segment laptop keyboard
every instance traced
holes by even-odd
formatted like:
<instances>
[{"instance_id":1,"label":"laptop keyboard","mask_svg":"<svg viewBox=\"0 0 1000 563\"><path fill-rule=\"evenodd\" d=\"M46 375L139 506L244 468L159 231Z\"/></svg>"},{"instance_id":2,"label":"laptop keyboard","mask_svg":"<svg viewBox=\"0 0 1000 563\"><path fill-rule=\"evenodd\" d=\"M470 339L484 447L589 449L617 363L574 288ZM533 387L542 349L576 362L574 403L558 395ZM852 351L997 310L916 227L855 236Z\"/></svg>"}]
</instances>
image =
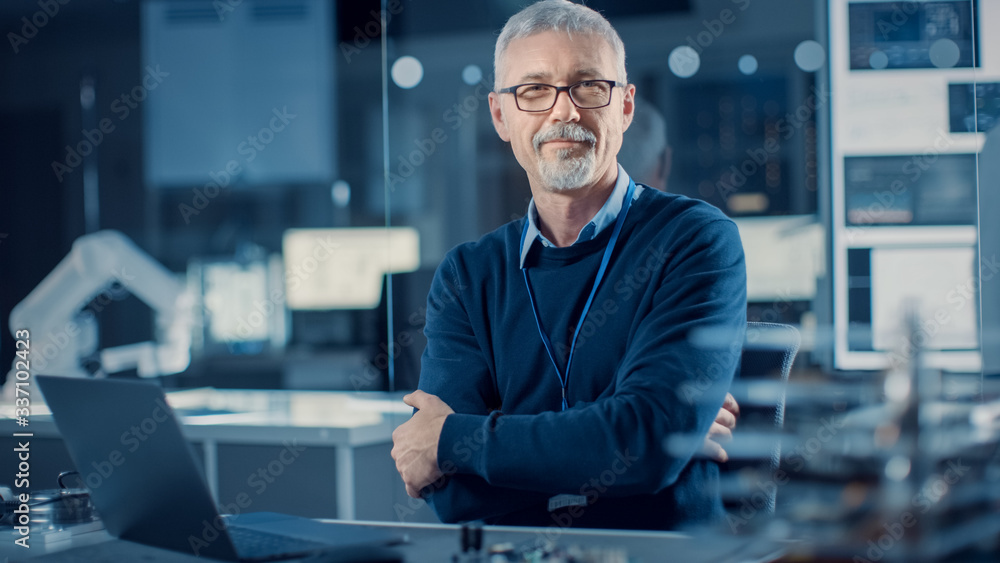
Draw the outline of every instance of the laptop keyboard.
<instances>
[{"instance_id":1,"label":"laptop keyboard","mask_svg":"<svg viewBox=\"0 0 1000 563\"><path fill-rule=\"evenodd\" d=\"M227 530L240 558L260 561L265 560L287 559L300 556L306 553L324 549L330 549L332 546L318 542L236 526L228 526Z\"/></svg>"}]
</instances>

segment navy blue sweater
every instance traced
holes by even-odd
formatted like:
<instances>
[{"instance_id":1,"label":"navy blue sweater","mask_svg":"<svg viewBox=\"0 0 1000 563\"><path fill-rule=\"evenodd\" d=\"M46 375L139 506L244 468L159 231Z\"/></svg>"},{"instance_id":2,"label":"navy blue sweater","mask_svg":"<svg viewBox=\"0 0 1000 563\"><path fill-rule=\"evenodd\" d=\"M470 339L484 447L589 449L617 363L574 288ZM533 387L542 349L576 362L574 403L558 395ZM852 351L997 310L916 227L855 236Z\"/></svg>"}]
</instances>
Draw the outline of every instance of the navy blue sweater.
<instances>
[{"instance_id":1,"label":"navy blue sweater","mask_svg":"<svg viewBox=\"0 0 1000 563\"><path fill-rule=\"evenodd\" d=\"M561 411L561 384L539 336L519 262L519 240L525 219L510 223L472 243L462 244L448 253L437 272L429 295L425 332L428 342L423 356L419 388L440 397L456 411L444 423L438 450L439 465L447 477L435 484L428 499L443 522L482 520L492 524L653 529L671 529L720 517L721 506L716 489L718 466L697 455L701 440L693 440L679 452L664 445L670 433L705 435L720 408L738 363L746 321L746 279L742 247L735 224L712 205L646 188L630 209L614 253L579 336L568 380L568 410ZM563 370L573 333L613 227L607 227L592 241L555 249L535 243L526 261L541 320ZM587 496L588 506L548 513L548 498L561 493ZM711 333L711 346L689 341L689 335L703 328Z\"/></svg>"}]
</instances>

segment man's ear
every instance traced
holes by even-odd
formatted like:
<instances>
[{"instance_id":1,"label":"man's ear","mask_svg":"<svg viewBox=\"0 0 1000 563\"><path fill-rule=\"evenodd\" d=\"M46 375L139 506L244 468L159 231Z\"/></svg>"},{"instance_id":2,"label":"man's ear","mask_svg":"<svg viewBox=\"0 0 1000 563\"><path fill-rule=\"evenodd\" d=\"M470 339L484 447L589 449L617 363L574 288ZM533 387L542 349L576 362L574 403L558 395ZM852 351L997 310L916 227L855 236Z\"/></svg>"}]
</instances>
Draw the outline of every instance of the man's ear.
<instances>
[{"instance_id":1,"label":"man's ear","mask_svg":"<svg viewBox=\"0 0 1000 563\"><path fill-rule=\"evenodd\" d=\"M622 131L627 130L633 120L635 109L635 84L629 84L624 88L623 105L623 126Z\"/></svg>"},{"instance_id":2,"label":"man's ear","mask_svg":"<svg viewBox=\"0 0 1000 563\"><path fill-rule=\"evenodd\" d=\"M490 92L488 98L489 105L492 121L495 129L501 139L506 142L510 142L510 133L505 120L501 106L500 96L494 92Z\"/></svg>"}]
</instances>

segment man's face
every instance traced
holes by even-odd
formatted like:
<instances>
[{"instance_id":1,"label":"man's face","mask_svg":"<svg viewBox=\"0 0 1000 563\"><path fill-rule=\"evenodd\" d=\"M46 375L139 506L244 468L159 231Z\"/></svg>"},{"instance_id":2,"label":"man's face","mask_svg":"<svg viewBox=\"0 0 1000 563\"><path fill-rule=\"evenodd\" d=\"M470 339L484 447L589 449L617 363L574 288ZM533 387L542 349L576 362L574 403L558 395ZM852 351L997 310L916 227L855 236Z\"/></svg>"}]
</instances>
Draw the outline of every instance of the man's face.
<instances>
[{"instance_id":1,"label":"man's face","mask_svg":"<svg viewBox=\"0 0 1000 563\"><path fill-rule=\"evenodd\" d=\"M523 112L517 108L513 94L490 94L490 107L494 125L501 138L511 144L515 157L528 174L533 184L550 191L562 191L590 186L609 178L611 182L617 177L616 156L621 146L622 134L632 120L634 86L613 88L610 106L596 109L577 109L565 91L558 94L554 108L543 112ZM541 83L563 86L590 79L618 80L613 49L602 37L594 34L568 34L564 32L548 31L512 41L503 59L498 84L500 88L526 83Z\"/></svg>"}]
</instances>

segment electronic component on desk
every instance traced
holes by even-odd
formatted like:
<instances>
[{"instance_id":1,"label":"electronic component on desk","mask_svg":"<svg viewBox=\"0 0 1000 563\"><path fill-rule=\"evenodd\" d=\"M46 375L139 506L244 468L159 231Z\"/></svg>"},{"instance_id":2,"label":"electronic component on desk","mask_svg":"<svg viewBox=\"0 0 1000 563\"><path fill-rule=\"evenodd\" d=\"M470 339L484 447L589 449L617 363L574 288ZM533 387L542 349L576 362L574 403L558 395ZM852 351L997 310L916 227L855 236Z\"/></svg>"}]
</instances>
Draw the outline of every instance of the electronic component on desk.
<instances>
[{"instance_id":1,"label":"electronic component on desk","mask_svg":"<svg viewBox=\"0 0 1000 563\"><path fill-rule=\"evenodd\" d=\"M488 563L630 563L626 548L601 546L597 547L587 547L572 545L563 548L552 542L547 542L541 547L536 541L518 547L511 543L504 543L492 545L488 550Z\"/></svg>"},{"instance_id":2,"label":"electronic component on desk","mask_svg":"<svg viewBox=\"0 0 1000 563\"><path fill-rule=\"evenodd\" d=\"M995 508L1000 500L995 484L1000 465L996 453L1000 444L1000 429L993 414L1000 411L1000 402L983 404L976 389L963 396L952 396L946 377L928 364L933 350L921 348L918 336L924 324L911 308L906 320L911 348L894 352L899 361L881 377L867 379L859 384L879 393L860 393L870 400L848 412L817 413L813 405L799 405L797 400L790 400L787 407L793 412L802 407L809 411L785 426L795 431L796 440L782 449L782 465L773 482L779 486L775 520L793 531L805 552L792 552L793 557L811 558L817 553L842 560L879 560L891 550L893 559L902 561L995 560L966 557L969 553L996 548L988 545L1000 530ZM753 519L753 506L738 515L741 523ZM825 394L827 385L813 391L818 396Z\"/></svg>"},{"instance_id":3,"label":"electronic component on desk","mask_svg":"<svg viewBox=\"0 0 1000 563\"><path fill-rule=\"evenodd\" d=\"M68 534L54 534L50 532L67 530L74 534L103 528L88 489L80 487L68 487L64 482L64 478L70 475L80 475L75 471L67 471L60 474L57 479L58 488L33 491L16 495L7 487L0 487L0 522L6 524L19 525L18 518L23 518L30 513L30 526L32 530L46 531L44 537L48 542L66 538Z\"/></svg>"}]
</instances>

